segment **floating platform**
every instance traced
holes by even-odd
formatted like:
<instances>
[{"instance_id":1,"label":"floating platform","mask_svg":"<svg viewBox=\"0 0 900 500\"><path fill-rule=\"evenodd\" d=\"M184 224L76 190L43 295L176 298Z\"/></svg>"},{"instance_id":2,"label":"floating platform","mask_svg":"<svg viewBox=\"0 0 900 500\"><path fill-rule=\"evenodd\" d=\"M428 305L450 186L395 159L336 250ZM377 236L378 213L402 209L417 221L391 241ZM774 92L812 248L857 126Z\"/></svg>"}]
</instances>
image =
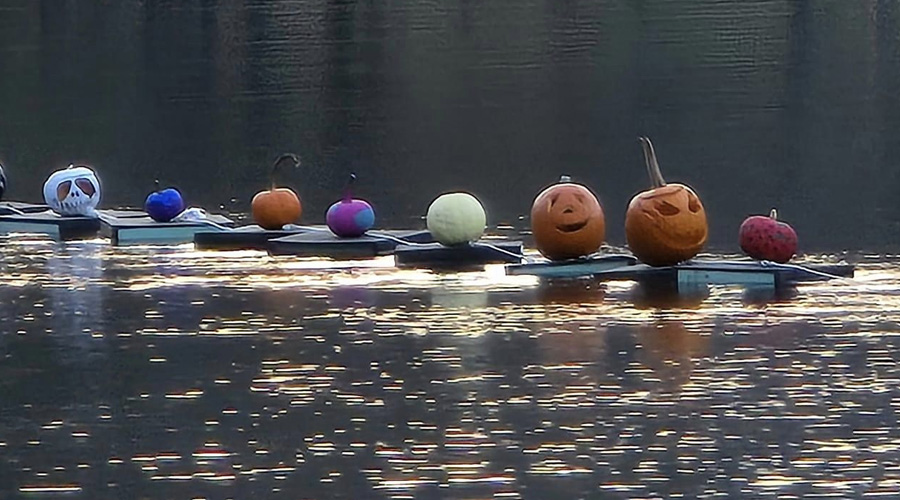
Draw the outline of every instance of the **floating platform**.
<instances>
[{"instance_id":1,"label":"floating platform","mask_svg":"<svg viewBox=\"0 0 900 500\"><path fill-rule=\"evenodd\" d=\"M20 215L33 213L37 213L49 210L49 206L42 204L36 204L12 201L4 201L0 203L0 215Z\"/></svg>"},{"instance_id":2,"label":"floating platform","mask_svg":"<svg viewBox=\"0 0 900 500\"><path fill-rule=\"evenodd\" d=\"M45 234L56 240L69 240L94 238L98 235L101 225L100 219L94 217L78 216L62 216L48 210L39 212L19 214L0 215L0 233L4 234L15 233L32 233Z\"/></svg>"},{"instance_id":3,"label":"floating platform","mask_svg":"<svg viewBox=\"0 0 900 500\"><path fill-rule=\"evenodd\" d=\"M707 285L736 285L750 287L784 287L807 282L821 281L838 278L851 278L854 273L854 266L849 264L814 264L808 265L765 263L757 261L693 260L675 266L655 267L639 264L602 271L594 274L600 280L631 280L647 285L680 290L688 290Z\"/></svg>"},{"instance_id":4,"label":"floating platform","mask_svg":"<svg viewBox=\"0 0 900 500\"><path fill-rule=\"evenodd\" d=\"M358 238L341 238L336 236L329 231L309 231L299 234L269 240L268 250L271 255L287 255L305 257L318 257L336 259L354 259L371 258L394 253L396 247L404 241L416 243L430 243L434 241L432 235L426 230L379 230L370 232Z\"/></svg>"},{"instance_id":5,"label":"floating platform","mask_svg":"<svg viewBox=\"0 0 900 500\"><path fill-rule=\"evenodd\" d=\"M226 251L235 250L268 250L270 240L305 233L311 231L328 231L327 226L299 226L290 229L276 230L267 230L256 225L242 226L229 231L216 230L212 231L208 230L201 231L194 234L194 243L197 249Z\"/></svg>"},{"instance_id":6,"label":"floating platform","mask_svg":"<svg viewBox=\"0 0 900 500\"><path fill-rule=\"evenodd\" d=\"M523 245L521 241L480 241L471 244L448 247L438 243L431 243L420 245L398 245L394 253L395 263L398 267L447 268L453 269L479 267L494 263L516 263L522 261Z\"/></svg>"},{"instance_id":7,"label":"floating platform","mask_svg":"<svg viewBox=\"0 0 900 500\"><path fill-rule=\"evenodd\" d=\"M616 254L612 255L591 256L583 258L560 261L549 261L506 265L506 275L532 275L544 278L574 278L590 276L601 272L637 264L637 259L631 255Z\"/></svg>"},{"instance_id":8,"label":"floating platform","mask_svg":"<svg viewBox=\"0 0 900 500\"><path fill-rule=\"evenodd\" d=\"M144 213L136 214L129 211L101 211L101 234L110 238L113 245L156 244L179 244L192 242L196 233L203 231L226 231L234 225L233 221L222 215L210 214L206 220L189 221L157 222Z\"/></svg>"}]
</instances>

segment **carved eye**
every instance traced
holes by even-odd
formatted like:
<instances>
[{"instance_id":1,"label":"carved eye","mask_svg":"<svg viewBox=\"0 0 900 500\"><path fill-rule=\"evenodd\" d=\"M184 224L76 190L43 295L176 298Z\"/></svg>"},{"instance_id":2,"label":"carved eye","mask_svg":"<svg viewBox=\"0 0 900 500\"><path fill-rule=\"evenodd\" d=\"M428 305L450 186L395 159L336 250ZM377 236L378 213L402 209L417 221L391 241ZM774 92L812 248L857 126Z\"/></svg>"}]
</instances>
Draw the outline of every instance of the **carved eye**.
<instances>
[{"instance_id":1,"label":"carved eye","mask_svg":"<svg viewBox=\"0 0 900 500\"><path fill-rule=\"evenodd\" d=\"M96 192L93 183L89 179L85 178L77 178L74 182L88 197L92 196Z\"/></svg>"},{"instance_id":2,"label":"carved eye","mask_svg":"<svg viewBox=\"0 0 900 500\"><path fill-rule=\"evenodd\" d=\"M660 200L655 204L655 208L661 215L666 216L672 216L676 215L680 213L680 209L674 205L664 200Z\"/></svg>"},{"instance_id":3,"label":"carved eye","mask_svg":"<svg viewBox=\"0 0 900 500\"><path fill-rule=\"evenodd\" d=\"M695 213L699 212L702 208L700 202L698 198L692 194L689 194L688 199L689 197L688 207L691 213Z\"/></svg>"},{"instance_id":4,"label":"carved eye","mask_svg":"<svg viewBox=\"0 0 900 500\"><path fill-rule=\"evenodd\" d=\"M72 183L71 181L65 181L57 185L57 200L61 200L65 199L68 195L71 189Z\"/></svg>"}]
</instances>

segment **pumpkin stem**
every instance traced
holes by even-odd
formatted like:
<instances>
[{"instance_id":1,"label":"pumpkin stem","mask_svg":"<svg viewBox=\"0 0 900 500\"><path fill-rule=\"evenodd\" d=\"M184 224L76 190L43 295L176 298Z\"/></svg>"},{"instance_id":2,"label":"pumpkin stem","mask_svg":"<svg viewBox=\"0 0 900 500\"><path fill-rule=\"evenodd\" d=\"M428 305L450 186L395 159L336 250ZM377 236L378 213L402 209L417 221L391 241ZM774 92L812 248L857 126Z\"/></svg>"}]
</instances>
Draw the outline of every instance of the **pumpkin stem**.
<instances>
[{"instance_id":1,"label":"pumpkin stem","mask_svg":"<svg viewBox=\"0 0 900 500\"><path fill-rule=\"evenodd\" d=\"M293 164L294 168L299 167L301 163L299 158L295 154L289 153L285 153L278 157L275 161L272 166L270 175L270 179L272 190L276 189L276 184L275 175L281 163L287 160L291 160Z\"/></svg>"},{"instance_id":2,"label":"pumpkin stem","mask_svg":"<svg viewBox=\"0 0 900 500\"><path fill-rule=\"evenodd\" d=\"M777 211L774 207L770 212L769 217L774 220L777 220Z\"/></svg>"},{"instance_id":3,"label":"pumpkin stem","mask_svg":"<svg viewBox=\"0 0 900 500\"><path fill-rule=\"evenodd\" d=\"M348 202L352 200L352 185L356 182L357 177L355 173L351 173L347 183L344 190L343 201Z\"/></svg>"},{"instance_id":4,"label":"pumpkin stem","mask_svg":"<svg viewBox=\"0 0 900 500\"><path fill-rule=\"evenodd\" d=\"M649 138L645 137L640 137L639 139L642 145L646 167L651 181L651 187L655 189L666 185L667 184L662 175L660 169L653 146Z\"/></svg>"},{"instance_id":5,"label":"pumpkin stem","mask_svg":"<svg viewBox=\"0 0 900 500\"><path fill-rule=\"evenodd\" d=\"M572 180L571 176L567 175L561 175L559 181L559 183L570 183Z\"/></svg>"},{"instance_id":6,"label":"pumpkin stem","mask_svg":"<svg viewBox=\"0 0 900 500\"><path fill-rule=\"evenodd\" d=\"M154 182L154 191L159 191L160 185L159 179L155 179Z\"/></svg>"}]
</instances>

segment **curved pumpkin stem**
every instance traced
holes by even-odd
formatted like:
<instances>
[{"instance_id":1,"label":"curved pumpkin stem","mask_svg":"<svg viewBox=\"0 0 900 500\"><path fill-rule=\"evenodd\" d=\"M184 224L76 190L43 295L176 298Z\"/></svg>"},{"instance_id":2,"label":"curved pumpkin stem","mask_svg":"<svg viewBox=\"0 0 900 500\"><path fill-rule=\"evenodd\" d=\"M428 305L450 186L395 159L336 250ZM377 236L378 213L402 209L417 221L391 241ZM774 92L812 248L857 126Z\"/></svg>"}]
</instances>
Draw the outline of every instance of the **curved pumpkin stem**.
<instances>
[{"instance_id":1,"label":"curved pumpkin stem","mask_svg":"<svg viewBox=\"0 0 900 500\"><path fill-rule=\"evenodd\" d=\"M642 145L646 167L651 181L651 187L655 189L666 185L667 184L662 175L660 169L653 146L649 138L645 137L640 137L639 139Z\"/></svg>"},{"instance_id":2,"label":"curved pumpkin stem","mask_svg":"<svg viewBox=\"0 0 900 500\"><path fill-rule=\"evenodd\" d=\"M271 169L270 178L271 186L274 191L276 187L275 175L281 163L287 160L292 161L294 168L299 167L301 163L299 158L295 154L289 153L285 153L278 157L274 162Z\"/></svg>"},{"instance_id":3,"label":"curved pumpkin stem","mask_svg":"<svg viewBox=\"0 0 900 500\"><path fill-rule=\"evenodd\" d=\"M772 208L770 212L769 217L774 220L777 220L777 210L774 208Z\"/></svg>"},{"instance_id":4,"label":"curved pumpkin stem","mask_svg":"<svg viewBox=\"0 0 900 500\"><path fill-rule=\"evenodd\" d=\"M343 201L348 202L352 200L352 186L357 179L356 173L351 173L349 177L348 181L345 187L343 197Z\"/></svg>"}]
</instances>

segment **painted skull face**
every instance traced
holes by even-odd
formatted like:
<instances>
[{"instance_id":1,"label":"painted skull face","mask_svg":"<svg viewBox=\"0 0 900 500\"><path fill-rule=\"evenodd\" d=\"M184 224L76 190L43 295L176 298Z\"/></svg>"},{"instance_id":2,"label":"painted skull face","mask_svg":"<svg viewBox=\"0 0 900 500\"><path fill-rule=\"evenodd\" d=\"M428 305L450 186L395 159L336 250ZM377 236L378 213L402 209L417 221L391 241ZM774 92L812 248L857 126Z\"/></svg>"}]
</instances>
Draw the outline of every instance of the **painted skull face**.
<instances>
[{"instance_id":1,"label":"painted skull face","mask_svg":"<svg viewBox=\"0 0 900 500\"><path fill-rule=\"evenodd\" d=\"M44 198L46 203L55 212L61 215L93 215L95 209L99 203L101 194L99 181L94 172L89 167L71 165L66 169L57 171L50 175L44 186Z\"/></svg>"}]
</instances>

